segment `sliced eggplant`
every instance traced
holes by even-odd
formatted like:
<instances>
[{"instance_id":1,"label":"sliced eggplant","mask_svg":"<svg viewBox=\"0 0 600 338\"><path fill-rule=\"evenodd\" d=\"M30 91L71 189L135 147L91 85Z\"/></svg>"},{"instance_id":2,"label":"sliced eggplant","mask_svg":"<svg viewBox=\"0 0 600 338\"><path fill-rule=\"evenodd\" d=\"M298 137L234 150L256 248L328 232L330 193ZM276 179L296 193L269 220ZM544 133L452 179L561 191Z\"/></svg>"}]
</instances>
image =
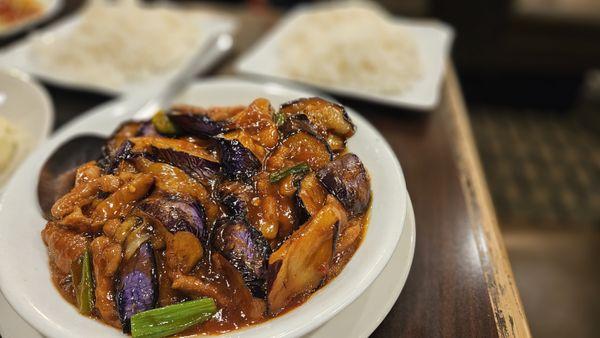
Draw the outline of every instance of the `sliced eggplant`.
<instances>
[{"instance_id":1,"label":"sliced eggplant","mask_svg":"<svg viewBox=\"0 0 600 338\"><path fill-rule=\"evenodd\" d=\"M345 212L339 203L331 196L326 205L303 226L298 230L276 251L270 256L268 272L269 284L268 297L268 306L270 313L275 314L280 312L298 296L310 292L318 287L326 276L332 259L336 235L340 224L346 222Z\"/></svg>"},{"instance_id":2,"label":"sliced eggplant","mask_svg":"<svg viewBox=\"0 0 600 338\"><path fill-rule=\"evenodd\" d=\"M231 218L246 218L248 211L248 207L252 199L255 195L253 188L251 185L238 181L228 181L220 184L217 193L226 215Z\"/></svg>"},{"instance_id":3,"label":"sliced eggplant","mask_svg":"<svg viewBox=\"0 0 600 338\"><path fill-rule=\"evenodd\" d=\"M247 221L238 218L220 222L215 228L212 241L214 248L224 256L241 274L246 284L254 296L261 298L265 296L266 289L265 276L268 260L271 253L271 249L268 243L261 233L253 227L249 225Z\"/></svg>"},{"instance_id":4,"label":"sliced eggplant","mask_svg":"<svg viewBox=\"0 0 600 338\"><path fill-rule=\"evenodd\" d=\"M180 130L185 134L196 135L194 136L210 137L215 136L224 132L227 130L225 121L215 121L206 115L178 109L173 109L167 113L167 115L171 122Z\"/></svg>"},{"instance_id":5,"label":"sliced eggplant","mask_svg":"<svg viewBox=\"0 0 600 338\"><path fill-rule=\"evenodd\" d=\"M306 115L311 124L320 135L325 139L334 151L342 151L345 147L345 140L353 135L355 131L355 127L349 117L343 106L328 101L317 97L305 98L296 100L283 104L280 108L280 112L289 117L301 114Z\"/></svg>"},{"instance_id":6,"label":"sliced eggplant","mask_svg":"<svg viewBox=\"0 0 600 338\"><path fill-rule=\"evenodd\" d=\"M269 171L273 171L294 166L305 161L311 169L316 170L324 166L333 159L333 155L327 143L312 135L304 131L300 131L287 137L281 143L270 155L266 162L266 166Z\"/></svg>"},{"instance_id":7,"label":"sliced eggplant","mask_svg":"<svg viewBox=\"0 0 600 338\"><path fill-rule=\"evenodd\" d=\"M309 173L299 182L298 187L293 197L295 207L298 220L298 226L304 224L311 216L316 214L324 205L327 193L319 182L314 173Z\"/></svg>"},{"instance_id":8,"label":"sliced eggplant","mask_svg":"<svg viewBox=\"0 0 600 338\"><path fill-rule=\"evenodd\" d=\"M123 332L130 333L130 321L132 316L140 312L146 311L154 308L158 297L158 286L156 272L156 263L152 246L149 242L145 242L139 246L137 251L131 258L124 261L121 266L116 283L116 302L120 320L122 324Z\"/></svg>"},{"instance_id":9,"label":"sliced eggplant","mask_svg":"<svg viewBox=\"0 0 600 338\"><path fill-rule=\"evenodd\" d=\"M273 110L269 100L262 98L257 98L245 109L241 111L230 119L232 125L242 130L251 136L254 141L266 148L271 148L277 145L279 138L277 126L272 119L272 114Z\"/></svg>"},{"instance_id":10,"label":"sliced eggplant","mask_svg":"<svg viewBox=\"0 0 600 338\"><path fill-rule=\"evenodd\" d=\"M326 189L339 200L349 213L350 218L364 213L367 210L370 202L371 196L369 177L360 159L354 154L349 153L339 157L325 166L316 173L317 178Z\"/></svg>"},{"instance_id":11,"label":"sliced eggplant","mask_svg":"<svg viewBox=\"0 0 600 338\"><path fill-rule=\"evenodd\" d=\"M157 130L155 126L152 122L145 122L143 123L142 123L137 132L136 136L142 136L146 137L146 136L150 137L159 136L159 132Z\"/></svg>"},{"instance_id":12,"label":"sliced eggplant","mask_svg":"<svg viewBox=\"0 0 600 338\"><path fill-rule=\"evenodd\" d=\"M135 155L132 151L133 147L133 143L128 140L123 142L112 156L107 154L99 163L105 172L109 174L113 174L118 167L121 162L129 159Z\"/></svg>"},{"instance_id":13,"label":"sliced eggplant","mask_svg":"<svg viewBox=\"0 0 600 338\"><path fill-rule=\"evenodd\" d=\"M139 208L159 221L172 233L183 231L188 231L195 235L202 243L206 243L208 233L206 223L206 219L203 207L199 204L193 201L188 201L180 198L172 197L151 197L146 199L139 204Z\"/></svg>"},{"instance_id":14,"label":"sliced eggplant","mask_svg":"<svg viewBox=\"0 0 600 338\"><path fill-rule=\"evenodd\" d=\"M135 154L139 154L144 156L151 160L168 164L178 167L189 175L206 185L210 184L217 179L220 170L220 166L216 159L215 155L207 150L205 146L200 146L184 140L160 137L134 137L129 140L134 144L132 150Z\"/></svg>"},{"instance_id":15,"label":"sliced eggplant","mask_svg":"<svg viewBox=\"0 0 600 338\"><path fill-rule=\"evenodd\" d=\"M288 116L282 113L279 115L284 116L284 120L279 127L279 130L284 137L289 136L299 131L303 131L308 133L314 136L322 137L317 131L308 118L305 114L300 114Z\"/></svg>"},{"instance_id":16,"label":"sliced eggplant","mask_svg":"<svg viewBox=\"0 0 600 338\"><path fill-rule=\"evenodd\" d=\"M235 139L219 139L218 143L223 173L226 178L236 180L248 180L258 172L261 168L261 163L252 152L241 144L241 142Z\"/></svg>"},{"instance_id":17,"label":"sliced eggplant","mask_svg":"<svg viewBox=\"0 0 600 338\"><path fill-rule=\"evenodd\" d=\"M121 124L116 130L109 138L104 148L103 149L103 153L108 156L113 156L118 149L124 141L132 137L138 136L142 127L144 123L136 121L126 121Z\"/></svg>"},{"instance_id":18,"label":"sliced eggplant","mask_svg":"<svg viewBox=\"0 0 600 338\"><path fill-rule=\"evenodd\" d=\"M160 148L152 146L148 157L154 161L169 164L179 168L192 177L205 184L217 180L220 170L220 166L218 162L211 161L202 157L195 156L189 153L181 151L177 151L169 148Z\"/></svg>"}]
</instances>

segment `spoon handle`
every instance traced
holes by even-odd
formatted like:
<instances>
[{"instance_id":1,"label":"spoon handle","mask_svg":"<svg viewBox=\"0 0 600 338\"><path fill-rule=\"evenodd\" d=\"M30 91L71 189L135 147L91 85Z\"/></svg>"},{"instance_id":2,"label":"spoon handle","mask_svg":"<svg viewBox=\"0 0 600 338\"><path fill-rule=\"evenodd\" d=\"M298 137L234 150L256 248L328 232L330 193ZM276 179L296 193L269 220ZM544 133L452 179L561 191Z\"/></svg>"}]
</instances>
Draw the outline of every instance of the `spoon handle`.
<instances>
[{"instance_id":1,"label":"spoon handle","mask_svg":"<svg viewBox=\"0 0 600 338\"><path fill-rule=\"evenodd\" d=\"M210 66L220 57L230 49L233 43L233 39L231 35L227 33L220 33L208 41L191 56L187 64L165 81L156 84L151 88L146 88L131 95L130 99L134 101L130 106L137 107L132 110L134 119L145 119L150 117L158 110L170 104L177 94L181 92L195 77L198 72Z\"/></svg>"}]
</instances>

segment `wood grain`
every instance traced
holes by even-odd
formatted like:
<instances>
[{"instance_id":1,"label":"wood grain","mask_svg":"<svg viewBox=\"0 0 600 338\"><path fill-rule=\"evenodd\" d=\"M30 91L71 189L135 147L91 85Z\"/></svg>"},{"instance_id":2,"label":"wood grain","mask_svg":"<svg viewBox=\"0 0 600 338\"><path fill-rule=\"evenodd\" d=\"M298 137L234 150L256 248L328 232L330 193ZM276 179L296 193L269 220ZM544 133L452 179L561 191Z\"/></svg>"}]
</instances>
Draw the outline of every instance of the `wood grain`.
<instances>
[{"instance_id":1,"label":"wood grain","mask_svg":"<svg viewBox=\"0 0 600 338\"><path fill-rule=\"evenodd\" d=\"M466 112L459 85L454 69L450 67L447 78L449 103L451 107L452 115L451 135L455 143L455 156L461 172L461 180L466 201L479 251L485 279L488 285L488 291L500 337L530 337L531 335L507 254L498 225L494 208L485 179Z\"/></svg>"}]
</instances>

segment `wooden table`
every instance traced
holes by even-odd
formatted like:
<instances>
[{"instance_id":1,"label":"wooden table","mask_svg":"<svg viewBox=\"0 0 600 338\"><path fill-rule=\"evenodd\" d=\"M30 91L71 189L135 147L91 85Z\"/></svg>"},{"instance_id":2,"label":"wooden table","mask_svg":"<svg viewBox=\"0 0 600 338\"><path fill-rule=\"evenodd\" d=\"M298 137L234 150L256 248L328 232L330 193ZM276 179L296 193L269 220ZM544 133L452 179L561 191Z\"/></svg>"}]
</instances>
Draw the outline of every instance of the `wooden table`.
<instances>
[{"instance_id":1,"label":"wooden table","mask_svg":"<svg viewBox=\"0 0 600 338\"><path fill-rule=\"evenodd\" d=\"M528 325L514 280L476 150L461 93L453 68L450 64L442 91L442 99L437 109L427 114L411 112L342 98L337 99L357 110L379 129L393 148L402 165L415 212L417 232L414 260L405 286L394 307L374 333L372 337L530 337ZM234 52L220 65L210 72L211 75L231 72L230 63L279 18L278 13L267 11L231 11L240 18L243 29L238 36ZM56 128L86 110L106 101L108 97L56 88L49 86L49 90L54 101L57 113ZM68 0L65 13L69 13L79 5L82 0Z\"/></svg>"}]
</instances>

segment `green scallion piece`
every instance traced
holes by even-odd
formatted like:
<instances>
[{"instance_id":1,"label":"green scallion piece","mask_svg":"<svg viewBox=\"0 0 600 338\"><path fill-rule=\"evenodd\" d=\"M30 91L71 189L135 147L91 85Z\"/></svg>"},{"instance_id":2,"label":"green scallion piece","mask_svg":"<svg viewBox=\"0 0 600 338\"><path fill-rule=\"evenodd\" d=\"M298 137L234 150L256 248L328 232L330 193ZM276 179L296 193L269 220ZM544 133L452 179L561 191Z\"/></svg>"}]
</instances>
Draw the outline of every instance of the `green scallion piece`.
<instances>
[{"instance_id":1,"label":"green scallion piece","mask_svg":"<svg viewBox=\"0 0 600 338\"><path fill-rule=\"evenodd\" d=\"M291 167L285 168L278 171L274 172L269 175L269 179L271 183L275 183L288 176L291 175L304 173L309 170L309 166L306 162L302 162L302 163L295 165Z\"/></svg>"},{"instance_id":2,"label":"green scallion piece","mask_svg":"<svg viewBox=\"0 0 600 338\"><path fill-rule=\"evenodd\" d=\"M203 322L209 319L216 313L217 309L215 302L212 298L201 298L201 299L180 303L150 310L138 313L131 317L131 333L133 338L157 338L169 336L183 331L192 326Z\"/></svg>"},{"instance_id":3,"label":"green scallion piece","mask_svg":"<svg viewBox=\"0 0 600 338\"><path fill-rule=\"evenodd\" d=\"M75 287L75 291L76 301L79 312L85 315L90 315L94 307L94 288L93 284L91 255L87 248L81 256L72 264L71 269L73 284Z\"/></svg>"},{"instance_id":4,"label":"green scallion piece","mask_svg":"<svg viewBox=\"0 0 600 338\"><path fill-rule=\"evenodd\" d=\"M276 112L278 113L274 113L273 118L274 121L277 127L278 127L284 124L285 120L285 115L282 113Z\"/></svg>"},{"instance_id":5,"label":"green scallion piece","mask_svg":"<svg viewBox=\"0 0 600 338\"><path fill-rule=\"evenodd\" d=\"M169 118L163 111L159 111L153 116L151 120L157 131L162 134L175 134L178 132L176 127Z\"/></svg>"}]
</instances>

